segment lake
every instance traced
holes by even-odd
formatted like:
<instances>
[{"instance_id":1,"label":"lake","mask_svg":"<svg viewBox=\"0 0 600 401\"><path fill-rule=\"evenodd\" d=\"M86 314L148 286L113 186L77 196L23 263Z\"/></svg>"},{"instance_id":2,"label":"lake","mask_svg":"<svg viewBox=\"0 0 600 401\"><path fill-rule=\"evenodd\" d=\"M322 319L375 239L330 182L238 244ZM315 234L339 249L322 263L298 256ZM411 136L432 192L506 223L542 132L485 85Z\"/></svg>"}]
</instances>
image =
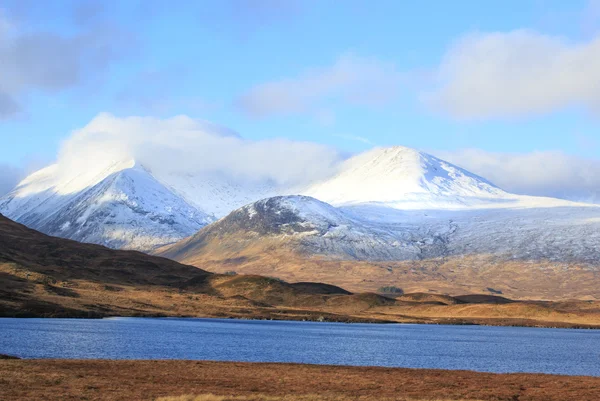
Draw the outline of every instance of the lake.
<instances>
[{"instance_id":1,"label":"lake","mask_svg":"<svg viewBox=\"0 0 600 401\"><path fill-rule=\"evenodd\" d=\"M487 372L534 372L558 374L600 376L600 331L590 330L468 326L385 324L357 324L209 319L140 318L82 319L22 319L2 318L0 322L0 353L15 355L23 358L128 359L174 359L265 362L286 362L320 364L475 370Z\"/></svg>"}]
</instances>

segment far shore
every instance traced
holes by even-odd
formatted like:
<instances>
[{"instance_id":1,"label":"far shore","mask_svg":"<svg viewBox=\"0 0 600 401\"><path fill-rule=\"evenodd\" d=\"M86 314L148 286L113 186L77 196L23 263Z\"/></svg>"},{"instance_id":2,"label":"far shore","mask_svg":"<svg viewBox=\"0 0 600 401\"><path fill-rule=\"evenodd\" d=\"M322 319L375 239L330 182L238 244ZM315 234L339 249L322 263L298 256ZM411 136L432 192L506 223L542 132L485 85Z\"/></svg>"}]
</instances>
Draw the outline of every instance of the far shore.
<instances>
[{"instance_id":1,"label":"far shore","mask_svg":"<svg viewBox=\"0 0 600 401\"><path fill-rule=\"evenodd\" d=\"M418 400L455 401L463 400L502 401L526 400L531 401L562 401L566 400L597 401L600 377L568 376L537 374L499 374L444 370L289 364L161 360L136 361L84 360L4 360L0 361L0 392L2 400L78 400L83 399L106 400L148 400L183 401L190 400L219 401L240 400L300 401L395 400L414 401Z\"/></svg>"},{"instance_id":2,"label":"far shore","mask_svg":"<svg viewBox=\"0 0 600 401\"><path fill-rule=\"evenodd\" d=\"M57 318L80 319L140 318L177 318L200 319L227 319L245 321L278 321L352 324L356 323L367 324L415 324L438 325L471 326L512 327L542 328L551 329L571 329L594 330L600 329L600 325L564 322L550 322L533 319L511 318L446 318L424 319L405 316L401 320L397 320L332 314L318 313L302 314L296 315L288 313L283 315L259 313L256 317L242 316L229 316L225 314L211 315L191 315L141 314L126 315L92 314L54 313L50 315L30 313L26 314L2 315L0 310L0 319L5 318L16 318L31 319L36 318L53 319Z\"/></svg>"}]
</instances>

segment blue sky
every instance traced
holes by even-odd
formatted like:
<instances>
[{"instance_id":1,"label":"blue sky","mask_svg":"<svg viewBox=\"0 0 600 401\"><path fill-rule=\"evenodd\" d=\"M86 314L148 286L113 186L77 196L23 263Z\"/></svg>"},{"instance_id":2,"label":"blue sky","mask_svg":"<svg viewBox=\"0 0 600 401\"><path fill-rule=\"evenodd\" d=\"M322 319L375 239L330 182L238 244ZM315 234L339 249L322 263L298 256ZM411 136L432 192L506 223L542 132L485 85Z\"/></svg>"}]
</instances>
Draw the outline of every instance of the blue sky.
<instances>
[{"instance_id":1,"label":"blue sky","mask_svg":"<svg viewBox=\"0 0 600 401\"><path fill-rule=\"evenodd\" d=\"M564 157L587 168L599 160L600 76L593 71L594 62L600 66L597 43L600 30L600 1L384 1L248 0L202 1L47 1L8 0L0 2L0 55L10 62L0 70L0 167L13 173L53 161L63 141L103 111L119 117L146 116L165 118L181 114L218 123L234 130L249 140L279 138L320 143L347 152L357 152L376 146L403 145L431 151L447 152L454 163L463 149L475 149L489 155L558 152ZM466 159L463 164L469 168L477 163Z\"/></svg>"}]
</instances>

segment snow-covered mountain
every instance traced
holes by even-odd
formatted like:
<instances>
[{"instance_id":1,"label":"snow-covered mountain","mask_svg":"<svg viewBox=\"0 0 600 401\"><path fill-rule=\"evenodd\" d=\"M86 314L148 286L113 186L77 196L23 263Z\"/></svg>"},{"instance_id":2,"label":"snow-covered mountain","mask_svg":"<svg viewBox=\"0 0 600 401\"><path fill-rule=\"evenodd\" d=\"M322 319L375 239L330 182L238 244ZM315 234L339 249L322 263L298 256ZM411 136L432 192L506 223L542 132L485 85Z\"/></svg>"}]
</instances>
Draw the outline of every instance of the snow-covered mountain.
<instances>
[{"instance_id":1,"label":"snow-covered mountain","mask_svg":"<svg viewBox=\"0 0 600 401\"><path fill-rule=\"evenodd\" d=\"M117 248L149 250L161 245L177 241L192 234L215 219L192 205L155 179L147 170L131 161L109 162L90 171L62 171L58 165L53 165L37 172L25 179L11 192L0 200L0 213L16 221L47 234Z\"/></svg>"},{"instance_id":2,"label":"snow-covered mountain","mask_svg":"<svg viewBox=\"0 0 600 401\"><path fill-rule=\"evenodd\" d=\"M47 234L119 248L150 250L182 239L193 234L204 226L243 206L261 199L275 196L301 194L327 203L315 203L302 198L278 199L290 208L295 203L299 210L328 210L328 215L346 219L347 223L334 223L327 235L319 237L320 249L330 251L332 255L362 255L366 258L394 259L412 255L413 249L403 240L417 234L413 231L383 226L379 223L406 216L406 225L412 217L390 211L422 211L451 212L499 209L548 209L547 216L552 219L552 208L578 208L584 205L556 199L513 195L502 190L486 180L433 156L405 147L375 148L342 162L334 176L303 188L285 188L263 180L238 180L217 172L175 172L174 168L153 172L131 159L96 161L83 168L81 162L75 167L58 163L41 170L24 179L11 193L0 199L0 213L16 221ZM335 249L333 239L343 237L357 248ZM305 221L314 224L318 214L311 214ZM463 214L446 219L459 220ZM422 222L427 227L429 219ZM343 230L334 227L348 227Z\"/></svg>"},{"instance_id":3,"label":"snow-covered mountain","mask_svg":"<svg viewBox=\"0 0 600 401\"><path fill-rule=\"evenodd\" d=\"M275 185L259 180L251 182L246 182L239 180L234 180L227 176L214 173L210 174L172 173L153 173L158 180L162 182L183 198L204 212L219 218L223 217L233 210L257 200L279 194L283 190Z\"/></svg>"},{"instance_id":4,"label":"snow-covered mountain","mask_svg":"<svg viewBox=\"0 0 600 401\"><path fill-rule=\"evenodd\" d=\"M574 203L557 199L514 195L504 191L485 179L433 156L410 148L397 146L386 148L376 148L353 157L343 162L335 176L301 189L299 193L313 197L336 206L346 206L360 204L373 203L404 210L441 209L455 210L480 208L535 207L569 206Z\"/></svg>"},{"instance_id":5,"label":"snow-covered mountain","mask_svg":"<svg viewBox=\"0 0 600 401\"><path fill-rule=\"evenodd\" d=\"M405 211L374 205L366 205L337 208L308 196L280 196L261 200L236 210L217 222L203 229L197 234L163 250L164 255L191 264L207 247L231 248L241 252L244 248L261 249L261 242L272 246L272 241L280 241L286 247L305 255L317 255L331 260L392 261L422 260L473 255L495 255L499 260L546 261L600 265L600 207L484 209L453 211Z\"/></svg>"},{"instance_id":6,"label":"snow-covered mountain","mask_svg":"<svg viewBox=\"0 0 600 401\"><path fill-rule=\"evenodd\" d=\"M222 247L242 251L246 247L261 249L262 243L272 247L273 241L282 241L288 246L306 255L324 255L329 258L359 260L402 260L415 257L419 252L419 248L410 243L410 234L399 231L382 230L354 219L346 212L311 197L294 195L273 197L257 201L236 210L217 222L203 229L195 235L169 247L161 249L162 256L191 262L207 248Z\"/></svg>"}]
</instances>

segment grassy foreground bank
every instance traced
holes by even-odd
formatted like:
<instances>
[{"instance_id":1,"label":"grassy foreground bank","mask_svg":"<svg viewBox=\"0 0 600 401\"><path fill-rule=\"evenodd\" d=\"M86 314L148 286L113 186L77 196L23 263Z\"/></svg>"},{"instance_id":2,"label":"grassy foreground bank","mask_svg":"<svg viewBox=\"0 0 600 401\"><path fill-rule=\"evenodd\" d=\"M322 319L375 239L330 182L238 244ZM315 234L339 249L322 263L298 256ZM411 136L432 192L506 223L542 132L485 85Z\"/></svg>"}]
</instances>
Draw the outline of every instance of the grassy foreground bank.
<instances>
[{"instance_id":1,"label":"grassy foreground bank","mask_svg":"<svg viewBox=\"0 0 600 401\"><path fill-rule=\"evenodd\" d=\"M225 401L229 400L248 401L261 400L282 401L403 400L561 401L566 400L597 401L600 393L600 378L530 374L496 374L459 371L282 364L263 364L197 361L118 361L96 360L0 360L0 392L2 400L176 400Z\"/></svg>"}]
</instances>

